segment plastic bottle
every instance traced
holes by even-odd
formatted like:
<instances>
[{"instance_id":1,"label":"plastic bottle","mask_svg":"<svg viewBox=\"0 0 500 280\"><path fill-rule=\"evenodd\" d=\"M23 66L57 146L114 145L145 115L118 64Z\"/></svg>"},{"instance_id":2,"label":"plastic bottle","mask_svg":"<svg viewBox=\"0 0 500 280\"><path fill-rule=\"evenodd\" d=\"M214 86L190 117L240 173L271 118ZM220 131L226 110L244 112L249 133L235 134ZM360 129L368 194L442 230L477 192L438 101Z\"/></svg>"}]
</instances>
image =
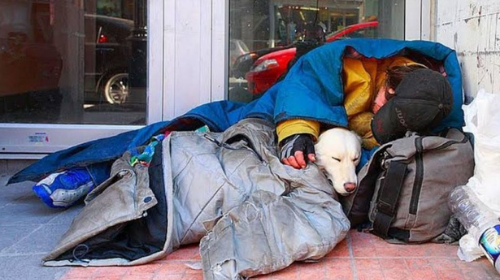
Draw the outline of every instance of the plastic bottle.
<instances>
[{"instance_id":1,"label":"plastic bottle","mask_svg":"<svg viewBox=\"0 0 500 280\"><path fill-rule=\"evenodd\" d=\"M451 210L463 226L467 229L469 233L477 243L476 243L500 274L500 222L497 216L480 200L472 189L469 186L465 185L456 187L450 194L449 199L449 205Z\"/></svg>"}]
</instances>

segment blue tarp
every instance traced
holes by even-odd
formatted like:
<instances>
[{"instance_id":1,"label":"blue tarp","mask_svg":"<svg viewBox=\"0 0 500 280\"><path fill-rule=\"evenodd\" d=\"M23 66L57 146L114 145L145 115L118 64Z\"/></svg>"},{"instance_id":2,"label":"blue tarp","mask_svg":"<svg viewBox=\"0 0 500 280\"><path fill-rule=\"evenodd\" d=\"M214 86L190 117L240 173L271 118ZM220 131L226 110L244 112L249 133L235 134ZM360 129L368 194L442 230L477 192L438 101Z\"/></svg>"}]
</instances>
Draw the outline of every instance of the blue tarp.
<instances>
[{"instance_id":1,"label":"blue tarp","mask_svg":"<svg viewBox=\"0 0 500 280\"><path fill-rule=\"evenodd\" d=\"M223 131L243 118L255 117L266 119L276 123L284 120L298 118L316 120L331 126L347 126L347 116L343 106L342 61L346 48L353 48L366 57L379 59L409 52L416 52L435 60L442 61L453 91L454 104L450 114L441 124L438 129L453 127L461 129L464 121L461 107L463 103L462 82L460 68L455 51L441 44L427 41L405 41L386 39L351 39L335 41L324 45L313 50L300 58L290 70L285 79L273 86L260 98L250 103L240 103L228 101L221 101L204 104L173 120L155 123L136 130L123 133L112 137L99 139L81 144L49 155L22 170L10 178L8 184L29 180L38 181L47 175L58 170L79 166L92 166L96 171L119 157L126 151L147 143L152 136L166 130L193 130L205 124L214 132ZM365 159L370 155L369 151L364 151Z\"/></svg>"}]
</instances>

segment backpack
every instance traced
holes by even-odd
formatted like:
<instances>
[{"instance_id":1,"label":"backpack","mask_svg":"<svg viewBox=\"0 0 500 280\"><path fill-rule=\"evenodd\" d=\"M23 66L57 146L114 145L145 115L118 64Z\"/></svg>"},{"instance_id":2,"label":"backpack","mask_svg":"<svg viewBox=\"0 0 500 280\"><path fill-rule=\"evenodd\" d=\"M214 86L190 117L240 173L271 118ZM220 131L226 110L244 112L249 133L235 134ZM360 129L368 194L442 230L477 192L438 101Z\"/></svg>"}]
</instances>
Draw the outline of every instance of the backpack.
<instances>
[{"instance_id":1,"label":"backpack","mask_svg":"<svg viewBox=\"0 0 500 280\"><path fill-rule=\"evenodd\" d=\"M448 196L455 186L465 185L473 174L474 168L474 159L473 148L467 136L457 129L452 128L447 131L445 137L437 136L423 136L413 135L392 141L383 145L376 150L368 162L358 173L358 187L354 194L347 197L340 198L345 213L351 222L352 227L367 225L371 232L383 238L397 242L424 242L429 241L443 233L447 227L451 214L447 204Z\"/></svg>"}]
</instances>

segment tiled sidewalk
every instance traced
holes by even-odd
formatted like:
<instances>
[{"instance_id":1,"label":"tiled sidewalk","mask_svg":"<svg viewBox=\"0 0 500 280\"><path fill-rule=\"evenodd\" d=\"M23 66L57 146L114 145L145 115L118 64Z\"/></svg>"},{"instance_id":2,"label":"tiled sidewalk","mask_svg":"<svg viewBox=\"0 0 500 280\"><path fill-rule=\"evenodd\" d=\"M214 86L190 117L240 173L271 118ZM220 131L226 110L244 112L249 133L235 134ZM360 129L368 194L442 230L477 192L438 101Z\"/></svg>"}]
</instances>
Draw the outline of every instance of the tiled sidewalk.
<instances>
[{"instance_id":1,"label":"tiled sidewalk","mask_svg":"<svg viewBox=\"0 0 500 280\"><path fill-rule=\"evenodd\" d=\"M32 183L26 182L5 187L9 175L0 173L0 280L52 279L57 280L88 279L117 280L136 279L140 280L155 279L202 279L202 272L189 267L200 267L200 257L197 246L189 246L176 251L165 259L141 266L127 267L80 268L64 267L45 267L40 264L42 257L52 250L58 240L67 229L73 218L81 209L81 204L64 211L47 208L31 191ZM351 231L345 240L339 244L332 252L319 262L311 263L295 263L281 271L259 277L255 279L298 279L302 280L341 279L388 279L402 279L406 280L417 279L472 279L476 280L493 279L500 279L493 267L485 258L471 263L462 262L456 256L457 246L436 244L410 245L392 245L371 234Z\"/></svg>"},{"instance_id":2,"label":"tiled sidewalk","mask_svg":"<svg viewBox=\"0 0 500 280\"><path fill-rule=\"evenodd\" d=\"M415 279L429 280L434 279L468 279L473 280L500 279L500 275L496 273L492 265L484 258L471 263L462 262L456 256L457 246L437 244L409 245L397 245L389 244L374 235L353 231L349 233L348 237L321 261L313 263L295 263L283 270L267 275L259 276L254 279L306 280L361 279L373 280L384 279L389 280L402 279L406 280ZM70 279L143 280L150 279L189 280L202 279L202 272L189 267L200 267L200 256L198 252L198 246L189 246L175 252L165 259L147 265L132 267L84 268L73 268L64 275L62 279Z\"/></svg>"}]
</instances>

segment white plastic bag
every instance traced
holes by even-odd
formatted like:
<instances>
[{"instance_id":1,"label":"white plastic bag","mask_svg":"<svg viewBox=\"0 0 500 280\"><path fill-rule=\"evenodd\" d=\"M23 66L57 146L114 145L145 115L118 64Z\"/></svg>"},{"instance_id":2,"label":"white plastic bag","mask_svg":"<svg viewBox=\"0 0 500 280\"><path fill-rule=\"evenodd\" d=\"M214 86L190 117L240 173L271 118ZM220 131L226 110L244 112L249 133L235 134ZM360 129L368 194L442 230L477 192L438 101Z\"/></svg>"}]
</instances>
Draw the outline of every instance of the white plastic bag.
<instances>
[{"instance_id":1,"label":"white plastic bag","mask_svg":"<svg viewBox=\"0 0 500 280\"><path fill-rule=\"evenodd\" d=\"M467 184L475 191L479 199L489 207L496 214L500 217L500 180L497 178L500 173L500 94L487 93L484 89L481 89L473 101L468 105L463 106L465 117L465 124L464 131L473 133L474 137L474 151L475 167L474 174Z\"/></svg>"},{"instance_id":2,"label":"white plastic bag","mask_svg":"<svg viewBox=\"0 0 500 280\"><path fill-rule=\"evenodd\" d=\"M483 256L484 256L484 254L477 244L477 240L476 240L469 234L465 234L467 235L462 236L460 240L459 241L459 248L457 252L457 255L461 261L470 262L475 260Z\"/></svg>"},{"instance_id":3,"label":"white plastic bag","mask_svg":"<svg viewBox=\"0 0 500 280\"><path fill-rule=\"evenodd\" d=\"M488 93L482 88L473 101L468 105L463 105L462 108L464 112L465 122L464 132L471 132L474 136L474 151L475 167L474 174L469 180L467 184L476 194L478 198L494 212L498 216L500 216L500 180L496 179L497 174L500 174L500 94L494 94ZM457 254L460 259L469 262L483 256L483 252L478 245L478 240L475 240L470 234L466 234L459 240L459 248Z\"/></svg>"}]
</instances>

